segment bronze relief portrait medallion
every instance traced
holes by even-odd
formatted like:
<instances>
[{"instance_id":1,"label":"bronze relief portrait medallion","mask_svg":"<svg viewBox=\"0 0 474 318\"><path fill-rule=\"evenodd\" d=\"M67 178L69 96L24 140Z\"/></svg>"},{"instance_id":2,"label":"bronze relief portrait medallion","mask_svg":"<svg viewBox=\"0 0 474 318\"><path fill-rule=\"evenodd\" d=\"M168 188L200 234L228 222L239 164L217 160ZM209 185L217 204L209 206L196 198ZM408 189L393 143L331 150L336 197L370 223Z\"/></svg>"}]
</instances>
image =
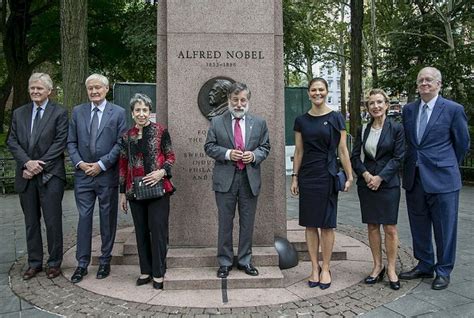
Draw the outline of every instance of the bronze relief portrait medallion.
<instances>
[{"instance_id":1,"label":"bronze relief portrait medallion","mask_svg":"<svg viewBox=\"0 0 474 318\"><path fill-rule=\"evenodd\" d=\"M227 92L230 87L235 81L229 77L219 76L220 77L215 77L207 81L201 88L198 95L198 105L201 112L205 117L209 120L214 117L224 113L227 109L228 104L227 101Z\"/></svg>"}]
</instances>

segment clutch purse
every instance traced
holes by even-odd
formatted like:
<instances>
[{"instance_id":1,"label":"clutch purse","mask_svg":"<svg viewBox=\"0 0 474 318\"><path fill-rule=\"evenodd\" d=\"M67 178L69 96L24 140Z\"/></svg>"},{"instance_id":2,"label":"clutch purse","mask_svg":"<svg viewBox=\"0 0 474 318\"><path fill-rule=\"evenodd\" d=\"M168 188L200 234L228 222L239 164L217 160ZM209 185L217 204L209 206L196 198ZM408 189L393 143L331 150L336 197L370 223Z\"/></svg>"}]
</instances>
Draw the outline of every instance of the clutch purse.
<instances>
[{"instance_id":1,"label":"clutch purse","mask_svg":"<svg viewBox=\"0 0 474 318\"><path fill-rule=\"evenodd\" d=\"M143 182L143 177L137 177L133 179L133 195L135 200L142 200L155 199L160 198L165 195L166 192L163 186L163 180L161 180L154 185L150 186L146 185L144 181Z\"/></svg>"},{"instance_id":2,"label":"clutch purse","mask_svg":"<svg viewBox=\"0 0 474 318\"><path fill-rule=\"evenodd\" d=\"M346 175L344 171L339 171L335 177L335 186L337 191L344 191L345 187L345 182L346 184L347 179Z\"/></svg>"}]
</instances>

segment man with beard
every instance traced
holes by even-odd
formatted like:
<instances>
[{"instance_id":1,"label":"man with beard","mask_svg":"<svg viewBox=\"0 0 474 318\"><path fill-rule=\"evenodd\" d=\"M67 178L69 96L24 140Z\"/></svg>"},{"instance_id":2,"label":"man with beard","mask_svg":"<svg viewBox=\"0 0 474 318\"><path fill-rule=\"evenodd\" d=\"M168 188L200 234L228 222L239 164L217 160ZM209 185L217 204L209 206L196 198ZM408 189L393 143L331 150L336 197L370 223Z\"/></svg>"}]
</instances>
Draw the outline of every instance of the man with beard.
<instances>
[{"instance_id":1,"label":"man with beard","mask_svg":"<svg viewBox=\"0 0 474 318\"><path fill-rule=\"evenodd\" d=\"M270 146L266 121L248 113L251 92L244 83L235 83L228 89L228 112L213 118L209 129L204 147L206 154L215 160L213 175L213 183L218 211L218 239L217 256L219 267L216 275L220 278L226 278L232 268L234 259L232 239L233 223L237 203L239 212L239 240L237 262L237 267L248 275L257 276L259 271L251 264L252 252L252 241L256 207L261 185L260 163L268 157Z\"/></svg>"}]
</instances>

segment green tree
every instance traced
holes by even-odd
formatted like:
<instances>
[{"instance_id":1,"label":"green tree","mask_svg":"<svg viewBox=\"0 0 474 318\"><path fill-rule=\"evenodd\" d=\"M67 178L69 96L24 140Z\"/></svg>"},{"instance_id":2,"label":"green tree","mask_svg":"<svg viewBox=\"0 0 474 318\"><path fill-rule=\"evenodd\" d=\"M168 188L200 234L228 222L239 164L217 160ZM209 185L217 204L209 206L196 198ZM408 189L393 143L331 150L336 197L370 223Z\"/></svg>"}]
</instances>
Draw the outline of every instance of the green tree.
<instances>
[{"instance_id":1,"label":"green tree","mask_svg":"<svg viewBox=\"0 0 474 318\"><path fill-rule=\"evenodd\" d=\"M140 0L94 0L89 7L89 59L91 72L99 72L109 77L111 82L125 81L146 82L155 82L156 64L156 6Z\"/></svg>"},{"instance_id":2,"label":"green tree","mask_svg":"<svg viewBox=\"0 0 474 318\"><path fill-rule=\"evenodd\" d=\"M12 88L13 90L13 108L19 107L29 100L27 89L29 76L40 65L46 61L57 61L59 57L59 26L57 17L58 11L58 0L6 0L0 2L1 17L0 22L0 32L2 36L2 51L5 64L0 66L6 68L6 75L2 75L0 86L0 127L3 128L5 116L5 105Z\"/></svg>"},{"instance_id":3,"label":"green tree","mask_svg":"<svg viewBox=\"0 0 474 318\"><path fill-rule=\"evenodd\" d=\"M285 73L285 85L295 84L300 85L303 83L294 83L290 82L290 78L301 78L303 82L307 82L313 78L313 74L312 67L318 62L329 58L334 59L332 55L337 54L337 44L339 40L339 35L337 31L338 19L338 7L334 7L334 1L328 0L317 1L307 0L283 0L284 53ZM292 72L294 76L290 76Z\"/></svg>"},{"instance_id":4,"label":"green tree","mask_svg":"<svg viewBox=\"0 0 474 318\"><path fill-rule=\"evenodd\" d=\"M472 34L472 27L474 19L472 4L468 1L463 0L457 1L448 0L444 1L418 1L394 3L390 1L384 1L384 5L379 5L377 9L379 34L380 38L382 59L380 64L381 70L381 84L395 93L407 92L409 101L416 97L416 76L421 67L430 65L439 68L443 75L443 94L465 105L469 113L472 113L472 100L474 100L474 90L472 76L474 69L474 48Z\"/></svg>"}]
</instances>

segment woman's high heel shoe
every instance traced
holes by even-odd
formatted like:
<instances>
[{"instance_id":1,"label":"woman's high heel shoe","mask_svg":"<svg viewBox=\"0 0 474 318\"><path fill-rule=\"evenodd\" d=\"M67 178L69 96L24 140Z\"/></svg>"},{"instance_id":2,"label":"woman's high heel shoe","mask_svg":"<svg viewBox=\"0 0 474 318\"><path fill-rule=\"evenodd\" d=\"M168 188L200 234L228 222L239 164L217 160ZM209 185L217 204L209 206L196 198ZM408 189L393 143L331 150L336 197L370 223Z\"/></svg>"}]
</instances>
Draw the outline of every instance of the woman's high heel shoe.
<instances>
[{"instance_id":1,"label":"woman's high heel shoe","mask_svg":"<svg viewBox=\"0 0 474 318\"><path fill-rule=\"evenodd\" d=\"M319 286L321 290L324 290L328 288L331 286L331 282L327 283L321 283L320 281ZM331 278L332 281L331 272L329 269L329 274Z\"/></svg>"},{"instance_id":2,"label":"woman's high heel shoe","mask_svg":"<svg viewBox=\"0 0 474 318\"><path fill-rule=\"evenodd\" d=\"M385 267L383 267L381 271L378 275L379 276L374 277L370 276L366 277L364 281L366 285L367 284L371 284L370 285L374 284L383 280L385 273Z\"/></svg>"},{"instance_id":3,"label":"woman's high heel shoe","mask_svg":"<svg viewBox=\"0 0 474 318\"><path fill-rule=\"evenodd\" d=\"M400 280L398 280L395 282L389 281L389 285L392 290L399 290L400 288Z\"/></svg>"},{"instance_id":4,"label":"woman's high heel shoe","mask_svg":"<svg viewBox=\"0 0 474 318\"><path fill-rule=\"evenodd\" d=\"M319 286L320 284L319 280L318 282L317 282L309 280L308 279L308 284L309 288L314 288ZM321 268L319 265L319 273L321 272Z\"/></svg>"},{"instance_id":5,"label":"woman's high heel shoe","mask_svg":"<svg viewBox=\"0 0 474 318\"><path fill-rule=\"evenodd\" d=\"M319 286L320 283L319 282L315 282L310 280L308 280L308 284L309 288L314 288L318 286Z\"/></svg>"}]
</instances>

